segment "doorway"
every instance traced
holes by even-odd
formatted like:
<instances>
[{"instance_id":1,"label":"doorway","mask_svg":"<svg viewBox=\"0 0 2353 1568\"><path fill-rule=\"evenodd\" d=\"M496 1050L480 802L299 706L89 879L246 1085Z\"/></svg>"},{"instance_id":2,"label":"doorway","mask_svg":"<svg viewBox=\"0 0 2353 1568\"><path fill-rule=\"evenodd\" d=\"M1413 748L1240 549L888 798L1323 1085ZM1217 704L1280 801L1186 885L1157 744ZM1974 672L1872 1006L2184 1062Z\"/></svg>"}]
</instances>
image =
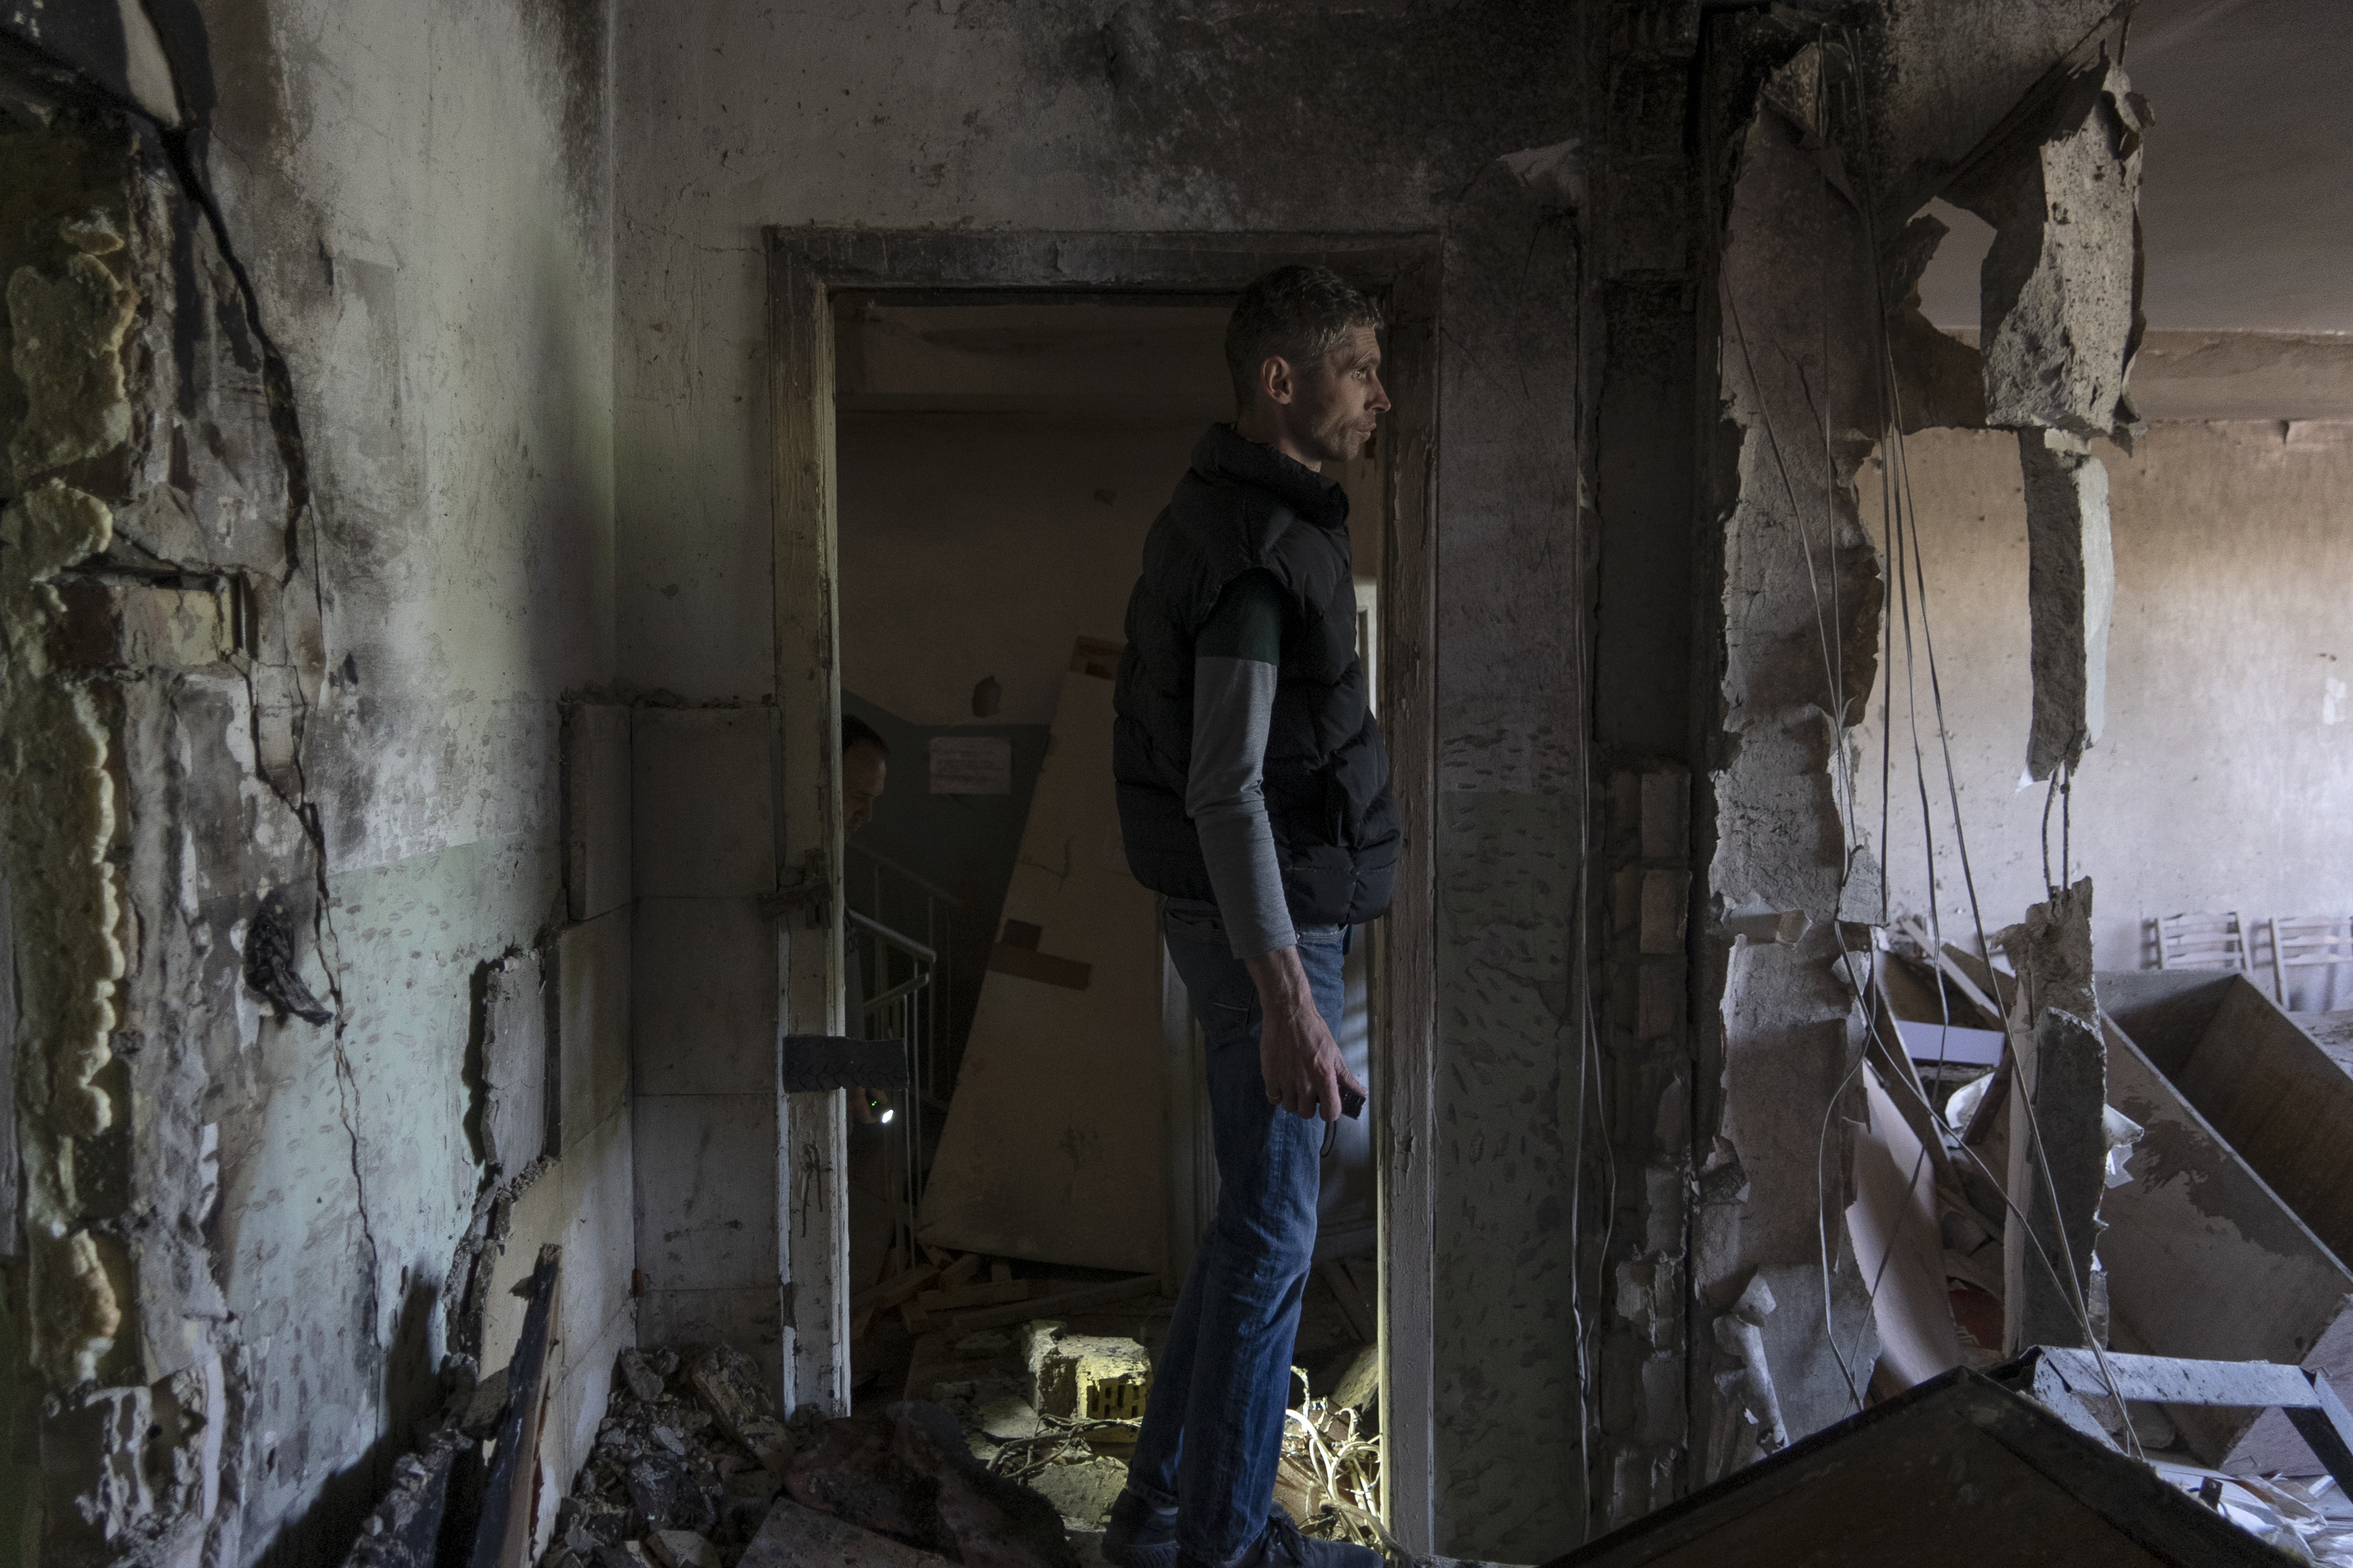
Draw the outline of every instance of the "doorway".
<instances>
[{"instance_id":1,"label":"doorway","mask_svg":"<svg viewBox=\"0 0 2353 1568\"><path fill-rule=\"evenodd\" d=\"M791 1396L846 1406L868 1363L860 1345L881 1276L927 1259L984 1258L1010 1293L1027 1276L1063 1288L1147 1271L1178 1279L1214 1194L1199 1127L1194 1037L1161 959L1150 896L1126 878L1107 786L1109 678L1145 532L1208 421L1231 416L1221 349L1224 317L1242 282L1285 260L1323 259L1384 296L1399 411L1348 485L1365 639L1408 825L1409 857L1391 918L1369 929L1351 992L1374 1108L1328 1169L1324 1258L1361 1249L1365 1338L1378 1338L1387 1516L1401 1540L1428 1539L1429 1287L1429 247L1387 241L1276 247L1264 241L778 233L770 236L777 460L778 692L785 727L787 862L837 868L830 930L786 935L784 1026L903 1026L915 1037L915 1078L888 1124L867 1123L841 1095L788 1095L778 1173L784 1184ZM1060 1013L1119 1022L1127 1091L1096 1106L1018 1046ZM1041 1121L1097 1141L1110 1178L1007 1198L1001 1179L1036 1163L1007 1121L1060 1088L1068 1103ZM891 784L872 825L851 842L795 828L833 818L842 714L873 726L892 748ZM944 1167L982 1202L920 1201Z\"/></svg>"}]
</instances>

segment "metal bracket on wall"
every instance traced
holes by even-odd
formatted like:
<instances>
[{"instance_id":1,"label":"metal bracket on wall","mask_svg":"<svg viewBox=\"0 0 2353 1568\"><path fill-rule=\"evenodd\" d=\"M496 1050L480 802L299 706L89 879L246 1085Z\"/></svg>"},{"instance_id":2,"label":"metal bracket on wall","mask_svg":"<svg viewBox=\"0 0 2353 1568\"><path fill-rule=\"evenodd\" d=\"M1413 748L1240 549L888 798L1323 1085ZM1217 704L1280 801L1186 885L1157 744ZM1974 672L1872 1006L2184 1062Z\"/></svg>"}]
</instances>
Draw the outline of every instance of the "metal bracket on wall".
<instances>
[{"instance_id":1,"label":"metal bracket on wall","mask_svg":"<svg viewBox=\"0 0 2353 1568\"><path fill-rule=\"evenodd\" d=\"M805 911L805 924L812 930L828 925L833 903L834 886L825 851L820 848L808 851L799 879L777 890L759 896L758 905L763 917L773 920L783 918L797 909Z\"/></svg>"},{"instance_id":2,"label":"metal bracket on wall","mask_svg":"<svg viewBox=\"0 0 2353 1568\"><path fill-rule=\"evenodd\" d=\"M786 1092L807 1092L855 1087L871 1089L904 1089L910 1082L907 1045L902 1039L866 1040L828 1036L789 1035L783 1037L782 1080Z\"/></svg>"}]
</instances>

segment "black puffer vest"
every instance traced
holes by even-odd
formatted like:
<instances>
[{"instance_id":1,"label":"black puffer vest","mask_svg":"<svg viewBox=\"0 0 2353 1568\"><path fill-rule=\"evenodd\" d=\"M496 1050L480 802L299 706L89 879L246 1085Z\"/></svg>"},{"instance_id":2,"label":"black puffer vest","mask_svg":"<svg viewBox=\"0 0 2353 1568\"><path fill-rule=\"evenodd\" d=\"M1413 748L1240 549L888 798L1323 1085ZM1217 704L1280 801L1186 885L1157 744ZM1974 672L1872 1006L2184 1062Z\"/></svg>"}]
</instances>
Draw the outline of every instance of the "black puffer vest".
<instances>
[{"instance_id":1,"label":"black puffer vest","mask_svg":"<svg viewBox=\"0 0 2353 1568\"><path fill-rule=\"evenodd\" d=\"M1303 466L1218 424L1197 444L1190 468L1150 531L1126 619L1127 643L1118 668L1113 763L1124 847L1133 874L1145 886L1170 897L1208 900L1216 898L1185 803L1192 733L1195 639L1226 587L1243 572L1270 571L1290 598L1264 764L1264 793L1290 916L1302 926L1363 922L1382 914L1389 902L1401 834L1382 738L1366 702L1366 686L1356 647L1356 615L1345 491Z\"/></svg>"}]
</instances>

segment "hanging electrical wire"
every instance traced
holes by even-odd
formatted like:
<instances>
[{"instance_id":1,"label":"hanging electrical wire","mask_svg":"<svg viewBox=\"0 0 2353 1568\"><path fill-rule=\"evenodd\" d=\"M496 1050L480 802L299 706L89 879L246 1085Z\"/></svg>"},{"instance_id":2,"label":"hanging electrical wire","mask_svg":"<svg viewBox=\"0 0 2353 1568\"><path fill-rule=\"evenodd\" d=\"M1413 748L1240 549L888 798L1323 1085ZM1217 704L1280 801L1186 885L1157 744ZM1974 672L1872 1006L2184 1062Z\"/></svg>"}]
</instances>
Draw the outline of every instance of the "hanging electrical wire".
<instances>
[{"instance_id":1,"label":"hanging electrical wire","mask_svg":"<svg viewBox=\"0 0 2353 1568\"><path fill-rule=\"evenodd\" d=\"M1893 689L1895 628L1903 627L1907 714L1930 889L1937 886L1935 815L1928 799L1928 763L1919 732L1918 653L1925 653L1929 690L1961 872L1980 952L1991 952L1970 864L1928 612L1927 580L1919 543L1898 383L1896 378L1873 214L1868 201L1856 199L1874 305L1872 327L1881 396L1883 539L1883 579L1892 586L1897 615L1885 619L1883 669L1890 695L1882 713L1882 850L1891 826L1893 786ZM1835 738L1833 784L1841 809L1841 914L1858 859L1852 837L1856 810L1841 665L1832 654L1829 626L1842 625L1842 610L1835 598L1835 568L1831 600L1826 605L1803 505L1799 503L1738 310L1736 289L1726 280L1724 301L1749 385L1756 397L1761 427L1804 552ZM1835 920L1841 967L1849 981L1854 1006L1862 1009L1866 1044L1842 1076L1825 1107L1817 1145L1818 1230L1826 1334L1851 1397L1859 1408L1863 1401L1846 1352L1838 1343L1825 1170L1831 1119L1863 1068L1872 1039L1892 1055L1902 1046L1885 1041L1867 1003L1871 976L1847 944L1842 923ZM1973 1149L1956 1136L1943 1108L1931 1103L1904 1074L1894 1074L1900 1087L1918 1098L1940 1139L1948 1138L1986 1176L2021 1222L2019 1229L2058 1289L2123 1409L2118 1387L2093 1327L2063 1226L2057 1231L2063 1258L2052 1260L2028 1216ZM1820 350L1825 384L1818 398L1799 368L1800 390L1820 408L1824 424L1824 531L1834 563L1838 517L1834 455L1829 424L1835 388L1828 380L1831 363L1827 277L1818 277L1817 300L1822 321ZM1841 84L1852 90L1851 119L1858 123L1866 120L1867 105L1852 35L1841 29L1835 45L1827 27L1816 38L1825 68L1835 60L1847 67ZM2055 1215L2060 1208L2031 1093L2022 1085L2021 1092L2036 1167ZM1822 97L1831 75L1827 68L1817 72L1813 140L1828 157L1844 158L1832 134L1829 107ZM1900 1209L1865 1298L1874 1307L1910 1209ZM1944 947L1940 908L1931 893L1928 933L1939 951ZM1951 1026L1949 1004L1939 984L1940 1042ZM1905 1187L1915 1192L1928 1154L1924 1142ZM1990 971L1999 1012L2009 1016L1999 971ZM2067 820L2063 807L2062 874L2068 868ZM1912 615L1916 592L1919 619L1916 653ZM1852 196L1853 184L1871 189L1866 181L1838 183ZM1826 166L1824 201L1831 199L1832 183ZM1887 890L1883 874L1881 915L1885 919ZM2139 1443L2126 1422L2127 1441L2137 1453Z\"/></svg>"}]
</instances>

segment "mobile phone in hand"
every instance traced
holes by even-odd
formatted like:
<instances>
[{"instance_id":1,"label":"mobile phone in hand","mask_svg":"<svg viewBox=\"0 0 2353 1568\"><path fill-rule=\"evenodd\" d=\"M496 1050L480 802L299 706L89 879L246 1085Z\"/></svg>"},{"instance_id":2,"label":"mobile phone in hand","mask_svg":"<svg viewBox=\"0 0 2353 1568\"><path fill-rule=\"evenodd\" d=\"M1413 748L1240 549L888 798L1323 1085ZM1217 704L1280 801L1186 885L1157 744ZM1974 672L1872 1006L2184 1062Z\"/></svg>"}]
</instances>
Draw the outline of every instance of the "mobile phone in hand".
<instances>
[{"instance_id":1,"label":"mobile phone in hand","mask_svg":"<svg viewBox=\"0 0 2353 1568\"><path fill-rule=\"evenodd\" d=\"M1366 1096L1344 1084L1340 1086L1341 1106L1344 1115L1351 1120L1358 1118L1366 1103Z\"/></svg>"}]
</instances>

